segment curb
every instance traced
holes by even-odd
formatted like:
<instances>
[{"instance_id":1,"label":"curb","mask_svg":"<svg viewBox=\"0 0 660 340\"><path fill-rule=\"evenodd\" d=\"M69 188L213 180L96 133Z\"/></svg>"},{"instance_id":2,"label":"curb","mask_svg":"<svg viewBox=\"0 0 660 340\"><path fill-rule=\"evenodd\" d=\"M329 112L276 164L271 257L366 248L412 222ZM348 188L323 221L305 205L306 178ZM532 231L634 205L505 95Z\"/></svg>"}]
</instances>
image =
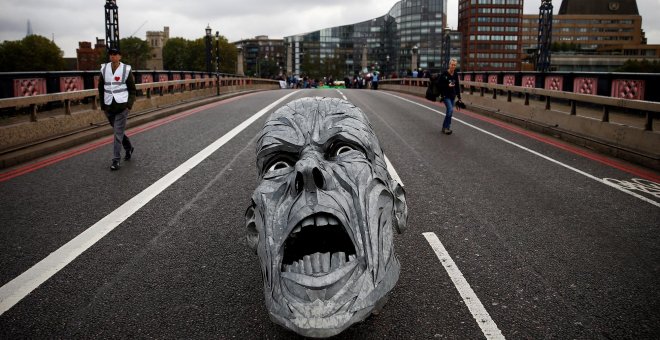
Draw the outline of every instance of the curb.
<instances>
[{"instance_id":1,"label":"curb","mask_svg":"<svg viewBox=\"0 0 660 340\"><path fill-rule=\"evenodd\" d=\"M113 131L110 125L106 123L98 127L71 134L50 140L36 143L0 155L0 169L4 169L21 164L52 154L104 137L112 135ZM249 90L230 93L176 105L161 109L148 113L144 113L134 116L129 116L130 127L132 128L175 114L208 104L251 93L262 90Z\"/></svg>"}]
</instances>

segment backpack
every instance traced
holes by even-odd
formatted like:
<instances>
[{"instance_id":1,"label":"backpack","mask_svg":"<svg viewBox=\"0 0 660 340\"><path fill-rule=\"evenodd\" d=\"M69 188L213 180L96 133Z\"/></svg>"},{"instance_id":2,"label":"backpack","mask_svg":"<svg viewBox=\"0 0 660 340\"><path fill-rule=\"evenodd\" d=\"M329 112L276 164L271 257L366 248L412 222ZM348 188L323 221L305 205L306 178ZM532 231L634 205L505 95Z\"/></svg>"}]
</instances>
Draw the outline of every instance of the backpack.
<instances>
[{"instance_id":1,"label":"backpack","mask_svg":"<svg viewBox=\"0 0 660 340\"><path fill-rule=\"evenodd\" d=\"M439 86L438 81L439 76L437 74L433 74L429 80L425 96L426 99L431 101L434 102L436 101L438 96L440 96L440 90Z\"/></svg>"}]
</instances>

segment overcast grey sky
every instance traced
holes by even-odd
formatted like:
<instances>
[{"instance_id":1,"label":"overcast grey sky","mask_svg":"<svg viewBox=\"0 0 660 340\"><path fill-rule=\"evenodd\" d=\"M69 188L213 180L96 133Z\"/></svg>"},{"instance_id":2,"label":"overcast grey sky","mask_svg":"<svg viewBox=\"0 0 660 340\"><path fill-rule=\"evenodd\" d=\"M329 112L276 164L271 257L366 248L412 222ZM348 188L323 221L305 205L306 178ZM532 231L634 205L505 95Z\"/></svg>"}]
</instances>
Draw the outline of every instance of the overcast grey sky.
<instances>
[{"instance_id":1,"label":"overcast grey sky","mask_svg":"<svg viewBox=\"0 0 660 340\"><path fill-rule=\"evenodd\" d=\"M259 35L268 35L271 39L318 30L323 28L356 23L385 15L397 0L290 0L285 1L269 0L163 0L154 1L116 0L119 8L119 19L120 37L135 36L145 40L147 31L162 31L164 26L170 26L170 36L194 39L201 37L207 24L228 38L230 42ZM74 57L79 40L94 42L96 37L105 38L104 0L66 0L62 1L30 0L0 0L0 41L22 39L26 34L29 19L34 33L54 39L56 44L63 50L66 57ZM650 44L660 44L660 21L645 13L660 13L660 0L637 0L639 10L643 17L643 28ZM448 23L450 27L457 28L457 0L448 0ZM526 0L524 12L530 14L537 13L541 0ZM553 2L556 12L562 1Z\"/></svg>"}]
</instances>

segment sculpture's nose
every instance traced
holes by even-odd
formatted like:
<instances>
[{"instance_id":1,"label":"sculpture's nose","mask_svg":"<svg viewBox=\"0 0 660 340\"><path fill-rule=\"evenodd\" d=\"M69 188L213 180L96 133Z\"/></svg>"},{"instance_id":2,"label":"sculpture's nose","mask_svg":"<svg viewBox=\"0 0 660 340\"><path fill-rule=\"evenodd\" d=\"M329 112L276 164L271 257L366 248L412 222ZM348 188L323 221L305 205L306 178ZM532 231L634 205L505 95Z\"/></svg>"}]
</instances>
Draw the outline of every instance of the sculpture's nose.
<instances>
[{"instance_id":1,"label":"sculpture's nose","mask_svg":"<svg viewBox=\"0 0 660 340\"><path fill-rule=\"evenodd\" d=\"M320 169L319 161L314 157L310 157L301 158L295 165L296 170L295 187L296 193L300 193L304 190L310 192L315 192L319 189L324 190L326 186L326 181Z\"/></svg>"}]
</instances>

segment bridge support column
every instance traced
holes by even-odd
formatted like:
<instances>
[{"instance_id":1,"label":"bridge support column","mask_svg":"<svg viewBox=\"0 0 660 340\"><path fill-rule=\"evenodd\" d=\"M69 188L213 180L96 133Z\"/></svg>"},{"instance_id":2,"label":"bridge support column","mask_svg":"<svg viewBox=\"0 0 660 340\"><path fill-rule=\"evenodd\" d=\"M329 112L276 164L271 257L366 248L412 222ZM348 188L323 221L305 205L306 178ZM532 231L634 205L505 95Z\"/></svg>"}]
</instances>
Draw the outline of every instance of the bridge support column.
<instances>
[{"instance_id":1,"label":"bridge support column","mask_svg":"<svg viewBox=\"0 0 660 340\"><path fill-rule=\"evenodd\" d=\"M575 100L571 100L571 108L570 115L571 115L575 116L576 114L576 107L577 105Z\"/></svg>"},{"instance_id":2,"label":"bridge support column","mask_svg":"<svg viewBox=\"0 0 660 340\"><path fill-rule=\"evenodd\" d=\"M647 110L646 115L645 130L648 131L653 131L653 119L654 113Z\"/></svg>"},{"instance_id":3,"label":"bridge support column","mask_svg":"<svg viewBox=\"0 0 660 340\"><path fill-rule=\"evenodd\" d=\"M609 116L609 107L607 106L603 106L603 115L601 121L604 122L608 122L610 121Z\"/></svg>"},{"instance_id":4,"label":"bridge support column","mask_svg":"<svg viewBox=\"0 0 660 340\"><path fill-rule=\"evenodd\" d=\"M546 101L545 110L551 110L551 106L550 97L548 96L546 96Z\"/></svg>"},{"instance_id":5,"label":"bridge support column","mask_svg":"<svg viewBox=\"0 0 660 340\"><path fill-rule=\"evenodd\" d=\"M37 105L35 104L30 104L30 121L33 122L37 122Z\"/></svg>"}]
</instances>

